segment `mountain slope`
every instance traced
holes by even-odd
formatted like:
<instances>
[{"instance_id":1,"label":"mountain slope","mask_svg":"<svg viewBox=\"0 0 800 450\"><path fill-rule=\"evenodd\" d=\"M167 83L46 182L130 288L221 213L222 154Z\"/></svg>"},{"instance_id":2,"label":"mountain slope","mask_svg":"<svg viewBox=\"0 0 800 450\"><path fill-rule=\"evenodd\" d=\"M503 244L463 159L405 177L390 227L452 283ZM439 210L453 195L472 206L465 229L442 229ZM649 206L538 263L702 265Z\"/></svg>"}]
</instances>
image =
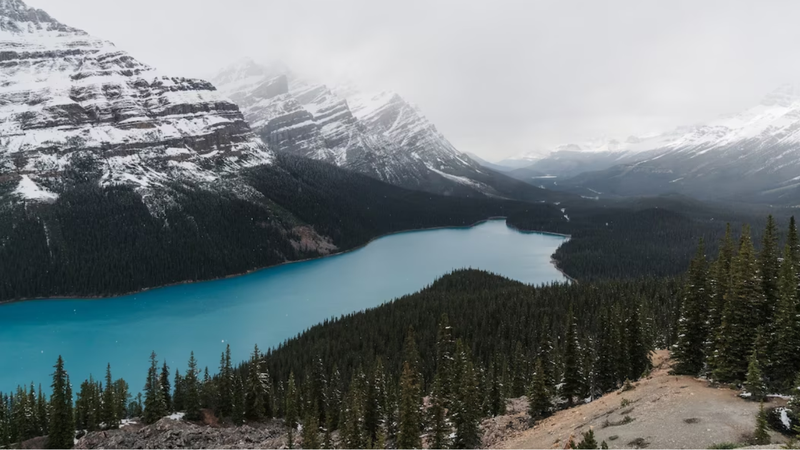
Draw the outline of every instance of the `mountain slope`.
<instances>
[{"instance_id":1,"label":"mountain slope","mask_svg":"<svg viewBox=\"0 0 800 450\"><path fill-rule=\"evenodd\" d=\"M251 130L237 106L217 92L213 84L200 80L162 75L107 42L56 21L43 11L29 8L21 0L0 0L0 119L0 261L14 263L0 265L0 301L36 297L110 295L177 282L216 278L293 260L319 256L360 245L380 234L412 228L470 224L493 215L504 215L512 203L479 198L446 198L400 188L320 162L309 161L271 152ZM317 105L315 127L324 121L325 104L309 89L299 100ZM335 141L341 130L323 126L318 138Z\"/></svg>"},{"instance_id":2,"label":"mountain slope","mask_svg":"<svg viewBox=\"0 0 800 450\"><path fill-rule=\"evenodd\" d=\"M60 23L42 11L29 8L20 0L1 0L0 5L0 45L3 55L0 72L0 201L36 200L52 201L70 184L89 173L96 174L103 186L128 186L148 195L148 207L160 208L156 193L171 181L188 180L203 184L217 184L223 175L251 166L268 163L272 155L250 130L236 106L218 94L210 83L200 80L162 75L107 42Z\"/></svg>"},{"instance_id":3,"label":"mountain slope","mask_svg":"<svg viewBox=\"0 0 800 450\"><path fill-rule=\"evenodd\" d=\"M738 114L727 116L696 126L683 128L650 140L638 153L618 152L618 157L611 163L610 159L584 169L592 171L558 183L559 187L584 194L590 191L597 191L607 195L647 195L676 192L702 199L719 199L777 203L794 206L800 193L800 86L785 86L767 95L758 105ZM541 161L533 168L543 168Z\"/></svg>"},{"instance_id":4,"label":"mountain slope","mask_svg":"<svg viewBox=\"0 0 800 450\"><path fill-rule=\"evenodd\" d=\"M214 80L222 93L240 106L253 129L273 151L290 153L332 163L399 186L447 195L488 196L522 199L536 201L553 198L553 194L531 188L491 169L484 167L456 149L419 110L396 93L384 92L374 94L362 93L349 86L332 88L300 78L281 65L263 66L249 60L244 60L219 72Z\"/></svg>"}]
</instances>

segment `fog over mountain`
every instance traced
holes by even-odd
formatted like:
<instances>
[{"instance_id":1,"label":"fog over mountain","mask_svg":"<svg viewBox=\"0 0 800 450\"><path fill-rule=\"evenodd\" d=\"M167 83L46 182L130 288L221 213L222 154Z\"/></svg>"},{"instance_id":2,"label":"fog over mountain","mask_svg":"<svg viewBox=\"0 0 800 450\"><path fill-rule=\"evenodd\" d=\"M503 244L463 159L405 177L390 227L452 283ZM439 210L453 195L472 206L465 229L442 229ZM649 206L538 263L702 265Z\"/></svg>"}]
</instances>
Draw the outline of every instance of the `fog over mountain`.
<instances>
[{"instance_id":1,"label":"fog over mountain","mask_svg":"<svg viewBox=\"0 0 800 450\"><path fill-rule=\"evenodd\" d=\"M649 135L746 109L779 85L800 80L800 59L792 57L800 35L794 19L800 15L800 4L793 2L744 2L730 1L647 3L633 1L568 3L552 2L405 2L388 5L366 1L328 2L260 2L252 0L232 0L224 3L183 0L122 2L96 0L31 0L31 6L42 8L60 20L116 43L141 61L167 71L210 79L219 67L246 56L262 61L280 60L302 73L314 73L325 79L351 80L368 90L400 92L419 107L456 148L495 161L524 153L606 136L621 139L631 135Z\"/></svg>"}]
</instances>

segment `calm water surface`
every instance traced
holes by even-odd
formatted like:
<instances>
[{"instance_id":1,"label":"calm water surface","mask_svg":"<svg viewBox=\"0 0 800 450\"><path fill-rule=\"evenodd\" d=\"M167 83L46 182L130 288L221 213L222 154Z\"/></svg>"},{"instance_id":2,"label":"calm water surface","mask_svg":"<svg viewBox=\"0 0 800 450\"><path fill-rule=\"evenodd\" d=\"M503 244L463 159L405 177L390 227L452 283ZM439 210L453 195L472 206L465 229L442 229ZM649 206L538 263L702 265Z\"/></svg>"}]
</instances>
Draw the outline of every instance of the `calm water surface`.
<instances>
[{"instance_id":1,"label":"calm water surface","mask_svg":"<svg viewBox=\"0 0 800 450\"><path fill-rule=\"evenodd\" d=\"M122 297L97 300L45 300L0 305L0 392L33 381L49 387L52 366L60 353L75 386L91 374L100 379L104 376L106 364L110 362L114 378L124 377L135 393L144 386L149 354L154 349L160 361L165 358L173 371L176 366L183 372L192 349L201 367L207 366L214 374L226 344L230 343L235 363L246 358L256 342L262 350L273 346L325 319L378 305L393 298L418 291L452 269L472 267L491 271L523 282L537 284L566 280L550 263L550 256L565 239L559 236L518 232L507 227L504 220L493 220L471 228L407 232L378 239L362 249L336 256L266 269L252 274L228 279L168 287Z\"/></svg>"}]
</instances>

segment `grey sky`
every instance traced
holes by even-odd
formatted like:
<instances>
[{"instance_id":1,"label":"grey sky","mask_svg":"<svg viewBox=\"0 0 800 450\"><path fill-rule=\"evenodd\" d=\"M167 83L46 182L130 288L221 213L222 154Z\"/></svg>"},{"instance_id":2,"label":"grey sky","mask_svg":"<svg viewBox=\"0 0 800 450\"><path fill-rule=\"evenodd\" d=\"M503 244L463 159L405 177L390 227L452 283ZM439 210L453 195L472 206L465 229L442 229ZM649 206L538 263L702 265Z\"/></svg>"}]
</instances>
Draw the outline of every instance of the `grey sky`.
<instances>
[{"instance_id":1,"label":"grey sky","mask_svg":"<svg viewBox=\"0 0 800 450\"><path fill-rule=\"evenodd\" d=\"M326 80L351 79L367 89L394 89L417 105L458 148L493 160L527 151L602 136L620 137L663 131L755 105L766 92L788 82L800 82L800 2L674 1L559 2L509 1L473 2L389 1L140 0L127 2L103 0L27 0L63 22L112 41L142 61L174 74L207 77L224 65L246 55L258 60L281 59L296 71Z\"/></svg>"}]
</instances>

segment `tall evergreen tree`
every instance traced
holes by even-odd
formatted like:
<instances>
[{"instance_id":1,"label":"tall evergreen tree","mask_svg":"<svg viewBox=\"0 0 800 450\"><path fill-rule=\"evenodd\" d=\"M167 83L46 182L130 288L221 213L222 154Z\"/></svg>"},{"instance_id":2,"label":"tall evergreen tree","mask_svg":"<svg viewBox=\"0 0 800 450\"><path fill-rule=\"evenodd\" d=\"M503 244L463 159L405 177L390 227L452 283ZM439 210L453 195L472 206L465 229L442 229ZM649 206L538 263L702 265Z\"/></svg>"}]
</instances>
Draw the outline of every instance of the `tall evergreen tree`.
<instances>
[{"instance_id":1,"label":"tall evergreen tree","mask_svg":"<svg viewBox=\"0 0 800 450\"><path fill-rule=\"evenodd\" d=\"M566 399L569 405L574 405L574 397L579 397L583 395L585 391L585 382L582 370L582 357L580 345L578 339L576 325L572 306L570 306L567 318L567 330L565 335L564 350L564 371L562 388L561 393Z\"/></svg>"},{"instance_id":2,"label":"tall evergreen tree","mask_svg":"<svg viewBox=\"0 0 800 450\"><path fill-rule=\"evenodd\" d=\"M182 388L184 392L183 405L185 409L185 418L188 420L201 420L201 388L198 377L197 363L192 350L187 367L186 373L182 383ZM205 376L209 375L206 368ZM212 385L210 379L207 384Z\"/></svg>"},{"instance_id":3,"label":"tall evergreen tree","mask_svg":"<svg viewBox=\"0 0 800 450\"><path fill-rule=\"evenodd\" d=\"M679 331L678 340L673 349L672 357L678 362L674 367L674 372L678 374L698 375L704 367L705 361L705 351L709 337L708 322L709 305L711 298L707 283L708 274L703 243L701 239L697 252L690 265L687 283L684 292L681 315L678 326Z\"/></svg>"},{"instance_id":4,"label":"tall evergreen tree","mask_svg":"<svg viewBox=\"0 0 800 450\"><path fill-rule=\"evenodd\" d=\"M144 423L151 424L156 422L167 414L166 404L163 395L163 391L160 384L160 378L158 372L158 366L155 352L152 352L150 358L150 366L144 390L145 392L145 398L143 416L142 418Z\"/></svg>"},{"instance_id":5,"label":"tall evergreen tree","mask_svg":"<svg viewBox=\"0 0 800 450\"><path fill-rule=\"evenodd\" d=\"M261 366L261 357L257 344L251 356L248 373L245 413L246 419L256 421L263 419L266 409L265 405L266 391L266 380L262 379ZM316 405L314 405L314 410L317 410Z\"/></svg>"},{"instance_id":6,"label":"tall evergreen tree","mask_svg":"<svg viewBox=\"0 0 800 450\"><path fill-rule=\"evenodd\" d=\"M232 400L233 401L231 417L232 422L236 425L241 425L244 423L246 410L245 409L245 390L244 381L240 373L236 372L234 374L234 380Z\"/></svg>"},{"instance_id":7,"label":"tall evergreen tree","mask_svg":"<svg viewBox=\"0 0 800 450\"><path fill-rule=\"evenodd\" d=\"M455 388L454 413L452 419L455 429L453 441L453 448L480 448L480 437L479 422L480 418L479 395L476 374L469 350L459 339L456 344L456 351L460 364L461 369L456 379Z\"/></svg>"},{"instance_id":8,"label":"tall evergreen tree","mask_svg":"<svg viewBox=\"0 0 800 450\"><path fill-rule=\"evenodd\" d=\"M638 379L652 368L651 357L652 351L647 339L646 334L642 328L639 305L637 304L631 308L629 317L626 322L627 351L630 358L630 370L627 376L630 380Z\"/></svg>"},{"instance_id":9,"label":"tall evergreen tree","mask_svg":"<svg viewBox=\"0 0 800 450\"><path fill-rule=\"evenodd\" d=\"M771 321L776 311L779 297L778 293L779 277L779 263L778 234L776 225L773 217L770 214L767 219L767 224L762 239L762 245L758 260L760 265L760 269L763 298L762 310L760 312L760 317L761 323L767 326L766 330L769 335L772 332Z\"/></svg>"},{"instance_id":10,"label":"tall evergreen tree","mask_svg":"<svg viewBox=\"0 0 800 450\"><path fill-rule=\"evenodd\" d=\"M226 350L222 353L219 372L217 376L217 393L218 397L217 404L218 411L221 416L227 416L232 413L233 405L233 370L231 360L230 344L227 343Z\"/></svg>"},{"instance_id":11,"label":"tall evergreen tree","mask_svg":"<svg viewBox=\"0 0 800 450\"><path fill-rule=\"evenodd\" d=\"M792 254L791 247L787 244L784 250L784 255L780 270L779 283L779 302L776 314L774 331L772 335L771 352L773 356L769 370L775 385L781 390L785 390L790 387L795 375L800 369L800 321L798 315L800 311L800 302L798 302L797 276L795 271L796 265Z\"/></svg>"},{"instance_id":12,"label":"tall evergreen tree","mask_svg":"<svg viewBox=\"0 0 800 450\"><path fill-rule=\"evenodd\" d=\"M366 448L368 444L369 439L365 425L366 384L363 371L360 367L353 375L344 405L344 411L342 412L343 422L341 431L342 441L345 448Z\"/></svg>"},{"instance_id":13,"label":"tall evergreen tree","mask_svg":"<svg viewBox=\"0 0 800 450\"><path fill-rule=\"evenodd\" d=\"M529 399L529 406L528 411L532 421L534 421L548 416L552 408L552 403L550 397L551 388L548 384L547 377L541 359L537 358L535 365L535 372L530 391L528 395Z\"/></svg>"},{"instance_id":14,"label":"tall evergreen tree","mask_svg":"<svg viewBox=\"0 0 800 450\"><path fill-rule=\"evenodd\" d=\"M176 368L174 376L173 386L173 407L175 411L185 411L185 390L183 377L181 375L180 370Z\"/></svg>"},{"instance_id":15,"label":"tall evergreen tree","mask_svg":"<svg viewBox=\"0 0 800 450\"><path fill-rule=\"evenodd\" d=\"M447 412L443 395L442 379L439 375L437 370L437 375L435 376L433 390L430 401L430 406L427 411L428 417L429 430L431 435L430 448L437 449L449 448L449 440L450 428L447 423Z\"/></svg>"},{"instance_id":16,"label":"tall evergreen tree","mask_svg":"<svg viewBox=\"0 0 800 450\"><path fill-rule=\"evenodd\" d=\"M410 330L406 339L404 353L405 359L403 366L401 378L400 391L399 431L397 444L399 448L421 448L422 444L420 439L421 423L421 383L419 371L419 356L416 349L416 344L413 330Z\"/></svg>"},{"instance_id":17,"label":"tall evergreen tree","mask_svg":"<svg viewBox=\"0 0 800 450\"><path fill-rule=\"evenodd\" d=\"M599 333L597 341L597 356L595 360L595 383L598 390L602 393L608 392L617 388L617 369L615 365L615 354L620 342L614 339L613 326L613 322L610 317L610 309L604 308L600 315L599 329ZM545 382L544 386L552 386L552 383L547 376L545 369L548 365L544 362L542 369Z\"/></svg>"},{"instance_id":18,"label":"tall evergreen tree","mask_svg":"<svg viewBox=\"0 0 800 450\"><path fill-rule=\"evenodd\" d=\"M315 449L320 448L319 433L319 415L316 402L313 402L311 407L305 414L302 432L302 445L304 449Z\"/></svg>"},{"instance_id":19,"label":"tall evergreen tree","mask_svg":"<svg viewBox=\"0 0 800 450\"><path fill-rule=\"evenodd\" d=\"M719 252L718 257L712 265L709 271L709 287L711 298L708 314L708 323L709 337L705 352L709 373L716 371L718 365L723 363L719 350L722 345L722 337L718 332L722 325L723 317L728 299L731 282L731 271L734 254L734 245L730 223L727 223L724 237L719 245Z\"/></svg>"},{"instance_id":20,"label":"tall evergreen tree","mask_svg":"<svg viewBox=\"0 0 800 450\"><path fill-rule=\"evenodd\" d=\"M169 376L169 368L165 359L162 367L159 380L163 394L164 401L166 409L168 413L174 411L172 401L171 386Z\"/></svg>"},{"instance_id":21,"label":"tall evergreen tree","mask_svg":"<svg viewBox=\"0 0 800 450\"><path fill-rule=\"evenodd\" d=\"M105 380L105 389L103 393L102 409L101 420L107 429L114 429L119 427L120 420L118 408L118 403L115 397L115 389L111 374L110 364L108 363Z\"/></svg>"},{"instance_id":22,"label":"tall evergreen tree","mask_svg":"<svg viewBox=\"0 0 800 450\"><path fill-rule=\"evenodd\" d=\"M294 448L294 432L297 425L299 414L297 392L294 374L290 372L285 399L286 403L285 410L285 421L287 428L287 445L290 449Z\"/></svg>"},{"instance_id":23,"label":"tall evergreen tree","mask_svg":"<svg viewBox=\"0 0 800 450\"><path fill-rule=\"evenodd\" d=\"M757 327L762 324L762 313L764 309L764 299L759 267L754 256L749 227L744 226L740 241L739 252L734 259L731 271L731 283L726 301L722 323L717 333L718 345L714 373L714 377L721 381L743 381L747 371L748 359Z\"/></svg>"},{"instance_id":24,"label":"tall evergreen tree","mask_svg":"<svg viewBox=\"0 0 800 450\"><path fill-rule=\"evenodd\" d=\"M69 378L64 366L63 359L59 356L56 364L52 382L50 430L47 439L47 447L54 449L68 449L73 447L73 441L75 433L72 405L72 392L69 383Z\"/></svg>"},{"instance_id":25,"label":"tall evergreen tree","mask_svg":"<svg viewBox=\"0 0 800 450\"><path fill-rule=\"evenodd\" d=\"M48 402L42 390L41 383L38 387L37 406L37 415L39 422L39 435L47 435L49 431L49 421L50 415ZM2 396L0 393L0 402L2 402Z\"/></svg>"}]
</instances>

